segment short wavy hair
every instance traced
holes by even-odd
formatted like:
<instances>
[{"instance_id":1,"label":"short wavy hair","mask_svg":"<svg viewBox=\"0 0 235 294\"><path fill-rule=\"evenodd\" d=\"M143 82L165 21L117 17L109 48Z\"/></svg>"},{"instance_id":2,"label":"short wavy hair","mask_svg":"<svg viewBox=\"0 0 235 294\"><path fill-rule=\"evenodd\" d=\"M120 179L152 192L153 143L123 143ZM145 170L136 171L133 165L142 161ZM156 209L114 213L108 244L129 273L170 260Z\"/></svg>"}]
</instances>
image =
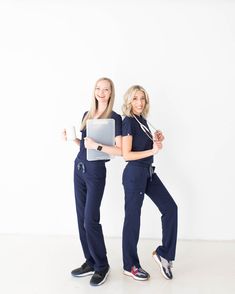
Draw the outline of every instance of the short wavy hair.
<instances>
[{"instance_id":1,"label":"short wavy hair","mask_svg":"<svg viewBox=\"0 0 235 294\"><path fill-rule=\"evenodd\" d=\"M142 86L138 85L133 85L128 89L124 95L124 102L122 106L122 111L125 116L132 117L133 115L132 108L131 104L135 95L137 91L140 91L144 93L145 98L146 102L145 107L141 115L146 118L149 112L149 96L147 92Z\"/></svg>"}]
</instances>

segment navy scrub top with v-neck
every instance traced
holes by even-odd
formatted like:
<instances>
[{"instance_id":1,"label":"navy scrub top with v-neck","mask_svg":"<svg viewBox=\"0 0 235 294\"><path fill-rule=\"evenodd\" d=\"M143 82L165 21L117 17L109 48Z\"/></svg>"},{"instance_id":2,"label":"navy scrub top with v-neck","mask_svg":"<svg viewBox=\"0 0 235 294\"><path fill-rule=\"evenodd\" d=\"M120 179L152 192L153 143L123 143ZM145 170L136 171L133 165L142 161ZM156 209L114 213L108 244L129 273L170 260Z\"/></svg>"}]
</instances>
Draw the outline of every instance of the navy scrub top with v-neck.
<instances>
[{"instance_id":1,"label":"navy scrub top with v-neck","mask_svg":"<svg viewBox=\"0 0 235 294\"><path fill-rule=\"evenodd\" d=\"M84 128L81 132L82 138L81 136L80 146L80 150L77 156L77 159L79 159L84 162L85 161L87 161L87 153L86 149L84 145L84 139L86 136L86 128ZM121 136L122 134L122 119L120 115L113 111L112 112L110 118L114 119L115 121L115 137L117 136ZM95 162L105 162L110 160L99 160L97 161L92 161ZM87 113L88 112L85 112L83 118L84 118Z\"/></svg>"},{"instance_id":2,"label":"navy scrub top with v-neck","mask_svg":"<svg viewBox=\"0 0 235 294\"><path fill-rule=\"evenodd\" d=\"M134 117L128 117L126 116L123 121L122 126L122 136L126 136L131 135L132 137L132 147L131 151L143 151L148 150L153 148L153 142L141 128L139 123L138 123ZM148 157L137 160L132 160L128 162L132 163L139 163L145 165L151 165L153 162L153 155ZM147 122L142 116L136 116L139 122L143 124L149 129Z\"/></svg>"}]
</instances>

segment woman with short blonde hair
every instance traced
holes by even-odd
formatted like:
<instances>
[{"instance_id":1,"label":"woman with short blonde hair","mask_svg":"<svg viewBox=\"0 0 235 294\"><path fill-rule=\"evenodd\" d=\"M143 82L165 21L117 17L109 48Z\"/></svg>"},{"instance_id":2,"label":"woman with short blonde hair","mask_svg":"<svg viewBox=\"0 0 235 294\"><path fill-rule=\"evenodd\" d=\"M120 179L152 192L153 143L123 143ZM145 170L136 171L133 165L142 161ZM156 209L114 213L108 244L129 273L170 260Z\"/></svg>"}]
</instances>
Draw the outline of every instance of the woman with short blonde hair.
<instances>
[{"instance_id":1,"label":"woman with short blonde hair","mask_svg":"<svg viewBox=\"0 0 235 294\"><path fill-rule=\"evenodd\" d=\"M122 126L122 147L123 157L128 162L123 172L123 183L125 195L125 216L123 230L123 254L124 274L141 281L149 279L150 275L141 267L137 251L137 246L139 238L141 208L146 193L162 213L162 230L163 236L162 241L162 245L157 247L153 252L153 258L159 265L163 276L167 279L173 279L171 268L172 262L175 258L175 254L177 233L177 206L173 199L157 175L154 171L155 167L152 166L153 158L162 148L163 134L159 131L151 132L146 119L149 111L149 96L146 90L137 84L128 89L124 96L124 101L122 109L125 116Z\"/></svg>"},{"instance_id":2,"label":"woman with short blonde hair","mask_svg":"<svg viewBox=\"0 0 235 294\"><path fill-rule=\"evenodd\" d=\"M133 98L137 91L140 91L144 93L145 99L146 102L145 107L141 115L146 118L149 112L149 98L148 94L144 88L138 85L133 85L135 86L131 86L127 91L124 96L124 102L122 106L122 111L124 115L129 117L132 116L133 116L132 103Z\"/></svg>"}]
</instances>

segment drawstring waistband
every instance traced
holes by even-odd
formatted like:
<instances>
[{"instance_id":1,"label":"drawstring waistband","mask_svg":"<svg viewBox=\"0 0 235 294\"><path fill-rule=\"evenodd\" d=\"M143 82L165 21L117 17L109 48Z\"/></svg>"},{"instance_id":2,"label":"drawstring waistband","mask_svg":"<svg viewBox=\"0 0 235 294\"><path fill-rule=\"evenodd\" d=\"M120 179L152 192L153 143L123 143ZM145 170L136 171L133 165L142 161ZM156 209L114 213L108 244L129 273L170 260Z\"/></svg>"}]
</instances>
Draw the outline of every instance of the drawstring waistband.
<instances>
[{"instance_id":1,"label":"drawstring waistband","mask_svg":"<svg viewBox=\"0 0 235 294\"><path fill-rule=\"evenodd\" d=\"M85 171L85 166L82 162L78 162L77 167L79 172L81 169L82 173L85 173L86 169Z\"/></svg>"}]
</instances>

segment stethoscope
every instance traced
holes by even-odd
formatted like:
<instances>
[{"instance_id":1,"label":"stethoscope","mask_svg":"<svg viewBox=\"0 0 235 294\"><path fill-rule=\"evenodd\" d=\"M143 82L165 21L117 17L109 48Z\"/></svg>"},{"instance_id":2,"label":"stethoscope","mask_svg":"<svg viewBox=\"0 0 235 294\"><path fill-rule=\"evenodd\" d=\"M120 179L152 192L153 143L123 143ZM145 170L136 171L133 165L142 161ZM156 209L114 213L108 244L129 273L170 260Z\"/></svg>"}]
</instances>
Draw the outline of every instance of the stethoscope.
<instances>
[{"instance_id":1,"label":"stethoscope","mask_svg":"<svg viewBox=\"0 0 235 294\"><path fill-rule=\"evenodd\" d=\"M134 114L133 115L133 116L140 126L141 128L148 137L150 139L154 142L153 136L151 132L144 124L140 122ZM153 131L157 131L157 130L148 120L147 123L155 130Z\"/></svg>"}]
</instances>

